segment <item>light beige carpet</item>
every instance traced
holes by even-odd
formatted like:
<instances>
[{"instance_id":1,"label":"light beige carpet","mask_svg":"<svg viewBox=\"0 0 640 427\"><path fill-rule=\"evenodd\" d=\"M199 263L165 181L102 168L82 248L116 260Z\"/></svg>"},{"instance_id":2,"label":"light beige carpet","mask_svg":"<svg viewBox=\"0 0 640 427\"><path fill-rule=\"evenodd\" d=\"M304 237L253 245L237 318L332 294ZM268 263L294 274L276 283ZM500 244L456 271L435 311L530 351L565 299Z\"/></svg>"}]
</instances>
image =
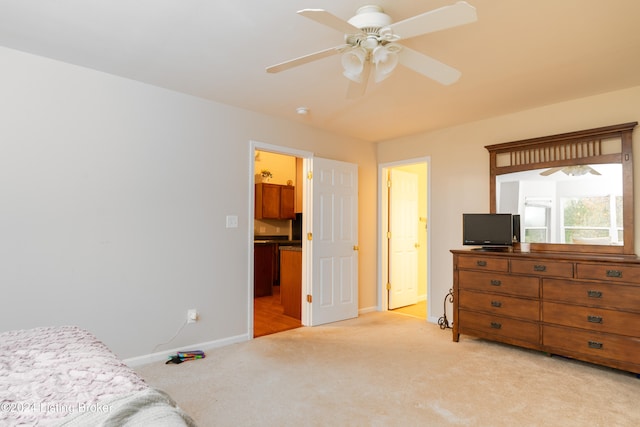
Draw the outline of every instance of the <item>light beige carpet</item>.
<instances>
[{"instance_id":1,"label":"light beige carpet","mask_svg":"<svg viewBox=\"0 0 640 427\"><path fill-rule=\"evenodd\" d=\"M160 362L140 367L136 370L152 385L167 391L202 426L537 426L640 426L640 381L633 374L462 336L459 344L451 341L451 331L412 317L385 312L364 314L358 318L323 326L300 328L209 351L205 359L170 366Z\"/></svg>"}]
</instances>

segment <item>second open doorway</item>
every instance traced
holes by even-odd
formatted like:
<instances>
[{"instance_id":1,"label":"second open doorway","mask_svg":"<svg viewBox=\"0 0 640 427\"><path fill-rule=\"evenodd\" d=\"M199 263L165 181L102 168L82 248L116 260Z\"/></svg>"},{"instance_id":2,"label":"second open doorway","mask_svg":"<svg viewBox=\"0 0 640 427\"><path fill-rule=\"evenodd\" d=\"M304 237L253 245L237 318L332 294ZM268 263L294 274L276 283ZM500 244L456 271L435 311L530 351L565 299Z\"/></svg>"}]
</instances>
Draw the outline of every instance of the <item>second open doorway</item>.
<instances>
[{"instance_id":1,"label":"second open doorway","mask_svg":"<svg viewBox=\"0 0 640 427\"><path fill-rule=\"evenodd\" d=\"M380 208L380 278L379 283L380 309L384 311L388 310L423 319L428 319L429 273L429 157L381 165L379 170Z\"/></svg>"}]
</instances>

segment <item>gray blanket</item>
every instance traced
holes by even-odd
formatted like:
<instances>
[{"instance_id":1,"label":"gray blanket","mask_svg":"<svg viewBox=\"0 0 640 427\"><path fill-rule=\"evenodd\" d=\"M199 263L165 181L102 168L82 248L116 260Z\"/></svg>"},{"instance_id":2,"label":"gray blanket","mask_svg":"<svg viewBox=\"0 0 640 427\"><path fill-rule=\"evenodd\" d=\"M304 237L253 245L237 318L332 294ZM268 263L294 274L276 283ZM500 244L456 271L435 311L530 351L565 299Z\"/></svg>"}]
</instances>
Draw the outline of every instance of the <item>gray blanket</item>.
<instances>
[{"instance_id":1,"label":"gray blanket","mask_svg":"<svg viewBox=\"0 0 640 427\"><path fill-rule=\"evenodd\" d=\"M182 426L195 427L195 422L185 413L180 409L169 395L157 389L150 388L124 396L101 402L86 408L82 411L66 417L59 427L84 427L88 426L117 427L135 426L172 427Z\"/></svg>"}]
</instances>

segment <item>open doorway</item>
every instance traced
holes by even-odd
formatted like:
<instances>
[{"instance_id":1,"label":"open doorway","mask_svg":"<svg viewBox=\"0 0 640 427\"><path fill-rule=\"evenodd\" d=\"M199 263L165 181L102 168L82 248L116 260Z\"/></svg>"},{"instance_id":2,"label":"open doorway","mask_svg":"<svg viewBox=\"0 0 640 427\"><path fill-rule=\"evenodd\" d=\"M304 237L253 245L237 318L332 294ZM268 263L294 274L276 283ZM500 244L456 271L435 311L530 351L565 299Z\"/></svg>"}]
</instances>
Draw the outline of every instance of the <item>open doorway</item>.
<instances>
[{"instance_id":1,"label":"open doorway","mask_svg":"<svg viewBox=\"0 0 640 427\"><path fill-rule=\"evenodd\" d=\"M277 151L259 148L254 148L253 161L254 210L252 243L253 248L253 338L302 327L302 234L303 202L303 158Z\"/></svg>"},{"instance_id":2,"label":"open doorway","mask_svg":"<svg viewBox=\"0 0 640 427\"><path fill-rule=\"evenodd\" d=\"M423 319L428 319L429 271L429 241L428 237L429 207L429 157L388 164L380 165L379 173L380 203L380 279L379 283L380 301L380 310L393 312Z\"/></svg>"},{"instance_id":3,"label":"open doorway","mask_svg":"<svg viewBox=\"0 0 640 427\"><path fill-rule=\"evenodd\" d=\"M256 167L256 156L258 151L273 153L296 157L302 173L302 241L298 253L302 259L301 264L302 275L299 300L301 304L301 325L312 326L358 317L358 166L351 163L316 157L307 152L251 141L250 146L249 224L248 295L248 336L254 338L254 302L255 287L254 262L256 238L254 217L256 217L257 195L256 172L262 173L262 166ZM313 236L312 229L321 231ZM280 289L282 299L286 290ZM258 233L263 225L258 224ZM340 299L331 297L340 294ZM283 283L280 276L281 289Z\"/></svg>"}]
</instances>

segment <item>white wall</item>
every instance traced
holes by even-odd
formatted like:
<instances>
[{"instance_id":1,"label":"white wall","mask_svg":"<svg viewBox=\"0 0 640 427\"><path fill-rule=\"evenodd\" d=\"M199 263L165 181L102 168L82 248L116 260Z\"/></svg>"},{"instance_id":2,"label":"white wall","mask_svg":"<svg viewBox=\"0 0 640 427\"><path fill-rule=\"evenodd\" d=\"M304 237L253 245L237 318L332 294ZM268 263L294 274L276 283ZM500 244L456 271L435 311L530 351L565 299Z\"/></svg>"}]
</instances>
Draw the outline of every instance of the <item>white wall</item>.
<instances>
[{"instance_id":1,"label":"white wall","mask_svg":"<svg viewBox=\"0 0 640 427\"><path fill-rule=\"evenodd\" d=\"M375 149L372 144L321 132L295 122L284 121L40 57L0 48L0 261L0 331L50 325L73 324L89 329L123 358L153 353L155 345L170 340L186 317L187 308L198 308L202 320L195 325L187 325L174 341L158 350L239 337L247 334L249 240L248 195L254 178L250 176L250 139L312 152L319 156L360 164L360 308L376 306L375 270L363 267L375 264L375 243L376 177ZM238 229L225 229L225 215L238 214L241 223Z\"/></svg>"},{"instance_id":2,"label":"white wall","mask_svg":"<svg viewBox=\"0 0 640 427\"><path fill-rule=\"evenodd\" d=\"M461 217L463 212L489 211L489 156L485 146L493 144L636 121L640 121L640 86L629 89L566 102L426 133L378 143L378 163L385 163L426 156L431 157L431 263L431 297L428 310L431 316L442 312L442 302L452 283L452 256L448 250L461 248ZM640 166L635 167L635 223L640 225ZM635 243L636 251L640 250L640 226L636 230ZM640 142L640 130L634 130L634 147Z\"/></svg>"}]
</instances>

